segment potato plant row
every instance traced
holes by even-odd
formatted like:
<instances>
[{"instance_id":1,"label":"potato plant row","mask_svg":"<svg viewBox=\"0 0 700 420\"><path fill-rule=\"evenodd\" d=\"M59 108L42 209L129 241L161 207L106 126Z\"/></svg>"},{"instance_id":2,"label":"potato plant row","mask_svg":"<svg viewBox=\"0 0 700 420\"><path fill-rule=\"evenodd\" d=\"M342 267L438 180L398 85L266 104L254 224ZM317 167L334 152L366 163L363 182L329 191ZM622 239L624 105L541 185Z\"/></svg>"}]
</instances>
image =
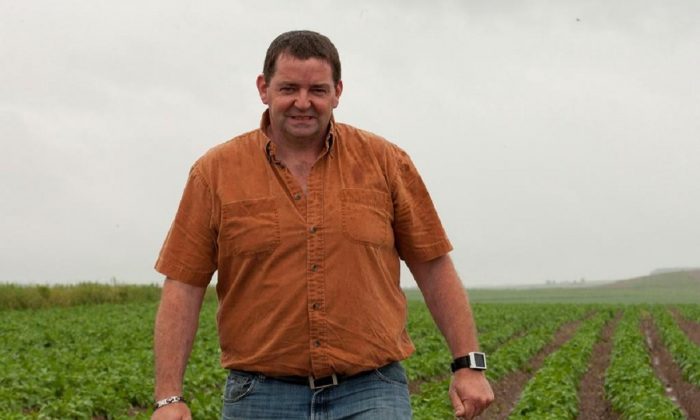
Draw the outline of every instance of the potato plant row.
<instances>
[{"instance_id":1,"label":"potato plant row","mask_svg":"<svg viewBox=\"0 0 700 420\"><path fill-rule=\"evenodd\" d=\"M678 305L678 309L682 316L686 318L695 322L700 323L700 305L689 305Z\"/></svg>"},{"instance_id":2,"label":"potato plant row","mask_svg":"<svg viewBox=\"0 0 700 420\"><path fill-rule=\"evenodd\" d=\"M675 321L666 308L656 308L654 312L654 319L665 346L669 351L683 373L685 379L696 386L700 387L700 348L696 345L688 338Z\"/></svg>"},{"instance_id":3,"label":"potato plant row","mask_svg":"<svg viewBox=\"0 0 700 420\"><path fill-rule=\"evenodd\" d=\"M152 333L156 304L110 304L21 311L5 311L0 314L0 389L0 419L92 419L149 418L152 404L153 380ZM185 379L186 394L195 418L216 418L220 415L221 391L226 375L219 365L219 352L214 323L215 303L208 303L203 306L202 320Z\"/></svg>"},{"instance_id":4,"label":"potato plant row","mask_svg":"<svg viewBox=\"0 0 700 420\"><path fill-rule=\"evenodd\" d=\"M581 319L586 313L587 307L576 305L539 305L535 308L530 309L542 314L542 319L525 330L523 334L507 342L496 350L489 358L489 368L486 373L490 381L495 381L514 371L525 368L529 360L552 340L556 331L566 323Z\"/></svg>"},{"instance_id":5,"label":"potato plant row","mask_svg":"<svg viewBox=\"0 0 700 420\"><path fill-rule=\"evenodd\" d=\"M0 312L0 401L0 419L112 419L149 417L153 388L152 334L156 303L114 304ZM489 354L489 377L493 383L514 370L527 369L527 362L551 340L556 330L569 321L582 320L581 332L604 315L601 307L591 319L592 306L539 304L474 304L473 308L480 330L481 345ZM419 392L411 397L416 419L452 418L452 411L446 394L450 378L448 366L451 356L423 303L411 301L408 328L417 348L416 354L404 363L411 378L424 381ZM227 372L219 366L219 350L215 324L216 302L208 301L203 306L199 329L185 378L185 395L196 419L218 418L221 405L221 393ZM618 396L618 388L632 388L643 381L635 377L624 383L624 377L637 374L641 366L649 369L648 356L641 356L641 360L619 367L611 366L609 374L613 379L617 368L620 378L609 380L606 389L611 398L619 400L634 396ZM639 348L619 337L618 364L635 358ZM650 412L677 419L677 409L667 400ZM637 317L627 322L636 325L636 340L641 342ZM660 394L639 403L646 407L653 398L664 399L662 389ZM577 349L583 355L587 342ZM633 389L632 394L646 395ZM615 408L624 413L622 404ZM629 418L637 418L632 410Z\"/></svg>"},{"instance_id":6,"label":"potato plant row","mask_svg":"<svg viewBox=\"0 0 700 420\"><path fill-rule=\"evenodd\" d=\"M583 322L580 326L575 336L559 349L547 357L543 366L527 384L510 418L521 419L571 419L576 418L578 411L578 386L581 379L588 367L592 349L598 340L604 324L612 318L612 311L604 310Z\"/></svg>"},{"instance_id":7,"label":"potato plant row","mask_svg":"<svg viewBox=\"0 0 700 420\"><path fill-rule=\"evenodd\" d=\"M677 406L665 396L664 386L655 375L640 327L640 310L636 308L629 308L624 314L615 332L614 339L614 345L610 365L606 371L605 386L606 395L615 410L628 419L683 419L683 415Z\"/></svg>"},{"instance_id":8,"label":"potato plant row","mask_svg":"<svg viewBox=\"0 0 700 420\"><path fill-rule=\"evenodd\" d=\"M541 349L552 340L554 334L563 324L582 318L591 308L580 305L514 305L513 310L524 310L523 316L529 322L523 322L521 331L494 351L489 357L487 375L490 381L495 381L512 372L524 368L526 363ZM421 384L420 392L411 396L415 419L432 419L451 418L452 409L446 394L450 381L447 366L451 356L448 351L438 360L442 365L442 375L436 380ZM509 305L503 305L491 315L496 318L501 317L508 312ZM417 340L415 344L419 350L422 346L422 342ZM420 362L422 356L419 352L415 357ZM408 363L416 363L409 359Z\"/></svg>"},{"instance_id":9,"label":"potato plant row","mask_svg":"<svg viewBox=\"0 0 700 420\"><path fill-rule=\"evenodd\" d=\"M538 305L535 311L533 305L513 304L486 304L474 306L474 314L478 326L481 349L489 354L490 358L495 357L497 368L491 374L496 378L517 368L525 358L535 352L550 340L553 333L561 324L581 317L586 310L586 306L556 305ZM410 380L425 379L449 373L448 366L452 357L442 337L439 333L425 305L421 302L411 302L408 328L416 347L416 353L404 363ZM505 359L507 363L500 363L500 359ZM517 355L517 359L513 359L512 353ZM511 364L509 360L517 362Z\"/></svg>"},{"instance_id":10,"label":"potato plant row","mask_svg":"<svg viewBox=\"0 0 700 420\"><path fill-rule=\"evenodd\" d=\"M650 358L640 327L640 312L645 308L636 306L615 307L607 305L567 305L568 317L556 313L553 305L538 305L528 307L531 312L543 314L557 330L568 320L583 320L575 336L547 358L543 366L526 386L509 418L551 418L555 419L576 418L579 409L578 396L580 380L589 365L593 347L599 339L604 324L610 321L616 311L622 310L624 314L615 331L614 348L610 365L605 373L605 385L606 397L611 403L615 411L627 419L668 419L683 418L682 412L665 394L664 388L651 367ZM547 323L535 327L531 326L498 347L489 358L488 378L494 383L504 378L507 373L516 370L527 370L527 363L536 352L551 340L554 332L540 336ZM423 383L418 394L411 395L415 419L446 419L453 418L452 408L445 395L451 379L450 375L441 375L435 379ZM684 347L683 353L691 354L699 349L681 331L666 309L655 307L654 313L660 313L659 329L673 338L666 344L670 349ZM699 373L694 356L686 356L680 364L686 363L690 366L688 379ZM690 319L689 313L697 313L700 309L699 305L688 305L680 308L681 312ZM672 341L684 343L679 345L668 344ZM595 315L589 315L595 307ZM416 342L418 349L422 343Z\"/></svg>"}]
</instances>

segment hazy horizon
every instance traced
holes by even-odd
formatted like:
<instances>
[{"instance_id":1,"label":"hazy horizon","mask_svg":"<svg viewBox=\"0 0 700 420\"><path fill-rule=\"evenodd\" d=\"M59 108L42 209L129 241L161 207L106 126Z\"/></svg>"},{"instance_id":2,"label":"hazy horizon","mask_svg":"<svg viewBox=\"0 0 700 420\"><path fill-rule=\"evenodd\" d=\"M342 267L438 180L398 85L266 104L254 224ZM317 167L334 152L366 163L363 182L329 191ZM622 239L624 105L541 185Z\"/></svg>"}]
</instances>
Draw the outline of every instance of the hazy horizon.
<instances>
[{"instance_id":1,"label":"hazy horizon","mask_svg":"<svg viewBox=\"0 0 700 420\"><path fill-rule=\"evenodd\" d=\"M466 287L632 278L663 267L700 267L700 87L696 80L700 70L700 3L691 1L548 2L412 1L295 2L215 1L196 6L190 2L95 3L86 0L13 2L0 0L3 12L0 16L0 137L3 141L0 219L0 283L74 283L84 281L157 284L163 278L152 268L177 207L189 168L208 148L257 127L264 108L254 87L268 44L280 32L303 28L326 33L339 49L343 67L344 90L335 118L381 135L408 151L427 184L455 250L452 255ZM415 285L406 270L401 285Z\"/></svg>"}]
</instances>

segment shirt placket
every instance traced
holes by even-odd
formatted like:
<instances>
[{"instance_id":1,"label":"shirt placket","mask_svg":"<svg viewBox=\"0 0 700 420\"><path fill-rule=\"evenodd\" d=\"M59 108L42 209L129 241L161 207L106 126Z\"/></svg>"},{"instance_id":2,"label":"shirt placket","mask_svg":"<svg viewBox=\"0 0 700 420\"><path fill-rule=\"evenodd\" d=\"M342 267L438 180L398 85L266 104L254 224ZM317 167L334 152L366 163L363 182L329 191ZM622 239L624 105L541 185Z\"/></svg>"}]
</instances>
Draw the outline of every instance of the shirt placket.
<instances>
[{"instance_id":1,"label":"shirt placket","mask_svg":"<svg viewBox=\"0 0 700 420\"><path fill-rule=\"evenodd\" d=\"M324 195L323 174L325 170L324 159L320 159L313 167L307 181L306 231L307 261L307 282L310 348L311 360L311 366L314 376L323 376L330 373L330 366L327 354L327 330L324 268L323 219L323 205Z\"/></svg>"}]
</instances>

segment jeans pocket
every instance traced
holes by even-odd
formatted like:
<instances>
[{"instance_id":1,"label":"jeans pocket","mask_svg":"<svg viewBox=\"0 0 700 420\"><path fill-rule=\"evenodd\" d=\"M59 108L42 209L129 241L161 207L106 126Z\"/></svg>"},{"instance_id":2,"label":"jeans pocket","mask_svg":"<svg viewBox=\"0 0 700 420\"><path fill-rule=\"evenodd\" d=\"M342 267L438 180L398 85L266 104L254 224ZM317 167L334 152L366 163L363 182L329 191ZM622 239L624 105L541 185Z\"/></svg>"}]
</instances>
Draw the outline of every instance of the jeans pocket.
<instances>
[{"instance_id":1,"label":"jeans pocket","mask_svg":"<svg viewBox=\"0 0 700 420\"><path fill-rule=\"evenodd\" d=\"M404 370L402 366L399 362L395 362L380 368L376 369L374 372L377 377L383 381L389 383L402 386L407 386L408 382L407 377Z\"/></svg>"},{"instance_id":2,"label":"jeans pocket","mask_svg":"<svg viewBox=\"0 0 700 420\"><path fill-rule=\"evenodd\" d=\"M252 393L259 379L257 375L243 372L234 371L230 371L227 380L224 393L224 403L232 403L240 400Z\"/></svg>"}]
</instances>

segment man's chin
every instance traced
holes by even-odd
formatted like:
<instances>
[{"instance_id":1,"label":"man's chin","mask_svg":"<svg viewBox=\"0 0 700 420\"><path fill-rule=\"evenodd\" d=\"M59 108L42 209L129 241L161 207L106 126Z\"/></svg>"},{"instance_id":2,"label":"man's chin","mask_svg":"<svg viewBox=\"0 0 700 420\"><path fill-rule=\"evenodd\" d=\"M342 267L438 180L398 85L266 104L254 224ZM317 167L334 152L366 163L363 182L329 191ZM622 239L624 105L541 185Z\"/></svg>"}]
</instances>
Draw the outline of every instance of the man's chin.
<instances>
[{"instance_id":1,"label":"man's chin","mask_svg":"<svg viewBox=\"0 0 700 420\"><path fill-rule=\"evenodd\" d=\"M320 136L318 128L314 127L302 128L297 127L293 128L289 128L285 131L289 137L301 140L312 140L317 138Z\"/></svg>"}]
</instances>

